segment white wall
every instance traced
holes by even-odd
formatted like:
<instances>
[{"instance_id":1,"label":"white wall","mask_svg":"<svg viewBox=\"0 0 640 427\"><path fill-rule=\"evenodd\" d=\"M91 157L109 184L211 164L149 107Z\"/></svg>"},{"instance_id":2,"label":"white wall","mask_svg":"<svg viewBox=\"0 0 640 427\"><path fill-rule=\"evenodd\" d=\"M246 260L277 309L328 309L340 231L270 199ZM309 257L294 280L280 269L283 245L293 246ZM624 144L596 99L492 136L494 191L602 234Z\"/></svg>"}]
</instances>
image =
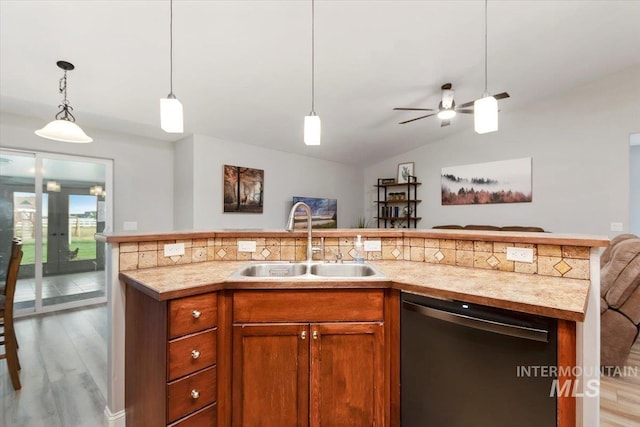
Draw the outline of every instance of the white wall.
<instances>
[{"instance_id":1,"label":"white wall","mask_svg":"<svg viewBox=\"0 0 640 427\"><path fill-rule=\"evenodd\" d=\"M460 133L365 168L364 181L364 207L367 217L375 216L375 193L372 186L378 177L394 177L399 162L414 161L416 174L423 185L419 188L421 229L443 224L537 225L554 232L588 233L604 235L614 235L620 232L610 232L610 222L623 222L626 231L629 225L629 134L640 129L640 66L635 66L526 108L511 113L501 112L499 132L479 135L474 132L472 120L460 120L452 125L467 128ZM441 206L440 173L442 167L518 158L533 157L533 203L453 206ZM517 98L518 93L510 93L513 98ZM502 100L504 106L510 100Z\"/></svg>"},{"instance_id":2,"label":"white wall","mask_svg":"<svg viewBox=\"0 0 640 427\"><path fill-rule=\"evenodd\" d=\"M362 190L363 186L362 169L354 167L270 149L203 136L195 135L192 141L181 141L177 143L176 168L176 197L183 190L182 186L189 182L189 174L193 175L193 203L191 213L183 212L176 216L176 228L189 229L257 228L266 229L283 229L294 196L337 198L338 214L338 227L347 228L357 225L357 218L362 215ZM224 164L255 168L264 170L264 212L260 214L238 213L223 213L223 168ZM193 219L192 223L187 222L191 214ZM189 160L189 149L192 155Z\"/></svg>"},{"instance_id":3,"label":"white wall","mask_svg":"<svg viewBox=\"0 0 640 427\"><path fill-rule=\"evenodd\" d=\"M640 134L636 134L635 137L638 141L638 145L634 145L630 146L630 224L629 231L632 233L640 236Z\"/></svg>"},{"instance_id":4,"label":"white wall","mask_svg":"<svg viewBox=\"0 0 640 427\"><path fill-rule=\"evenodd\" d=\"M0 147L84 156L114 159L114 231L122 231L124 221L137 221L139 231L170 231L173 226L173 143L104 131L98 129L84 128L86 132L94 138L94 142L89 144L73 144L44 139L35 135L33 130L41 128L45 124L40 120L2 113L0 117Z\"/></svg>"},{"instance_id":5,"label":"white wall","mask_svg":"<svg viewBox=\"0 0 640 427\"><path fill-rule=\"evenodd\" d=\"M193 167L194 151L194 136L189 136L174 143L174 182L173 186L174 202L174 229L184 230L193 228L194 220L193 212L194 200L194 171Z\"/></svg>"}]
</instances>

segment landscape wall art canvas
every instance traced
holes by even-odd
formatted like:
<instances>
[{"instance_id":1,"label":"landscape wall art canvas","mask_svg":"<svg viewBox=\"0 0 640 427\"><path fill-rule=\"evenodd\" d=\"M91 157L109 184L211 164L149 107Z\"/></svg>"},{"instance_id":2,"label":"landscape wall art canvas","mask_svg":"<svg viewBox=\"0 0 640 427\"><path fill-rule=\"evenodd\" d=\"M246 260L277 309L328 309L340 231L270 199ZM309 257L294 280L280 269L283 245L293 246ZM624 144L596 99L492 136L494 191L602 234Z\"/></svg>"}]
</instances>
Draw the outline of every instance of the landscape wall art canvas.
<instances>
[{"instance_id":1,"label":"landscape wall art canvas","mask_svg":"<svg viewBox=\"0 0 640 427\"><path fill-rule=\"evenodd\" d=\"M516 159L458 166L445 167L441 169L441 181L442 205L482 204L499 203L519 203L532 201L532 158L527 158Z\"/></svg>"},{"instance_id":2,"label":"landscape wall art canvas","mask_svg":"<svg viewBox=\"0 0 640 427\"><path fill-rule=\"evenodd\" d=\"M224 212L263 213L264 195L264 170L237 166L224 165Z\"/></svg>"},{"instance_id":3,"label":"landscape wall art canvas","mask_svg":"<svg viewBox=\"0 0 640 427\"><path fill-rule=\"evenodd\" d=\"M294 204L300 201L304 202L311 208L312 216L312 228L337 228L337 200L335 199L300 197L294 196L293 201ZM307 219L305 210L302 208L298 208L295 213L294 220L294 228L300 228L307 229Z\"/></svg>"}]
</instances>

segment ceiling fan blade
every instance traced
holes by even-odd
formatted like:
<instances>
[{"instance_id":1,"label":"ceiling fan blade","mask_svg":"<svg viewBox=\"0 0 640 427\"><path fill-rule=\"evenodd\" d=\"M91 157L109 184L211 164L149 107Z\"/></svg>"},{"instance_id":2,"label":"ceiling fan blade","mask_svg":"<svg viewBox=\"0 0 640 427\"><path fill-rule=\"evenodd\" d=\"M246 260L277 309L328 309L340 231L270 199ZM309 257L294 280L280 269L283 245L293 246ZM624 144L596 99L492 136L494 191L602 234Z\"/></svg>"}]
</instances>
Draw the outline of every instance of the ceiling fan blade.
<instances>
[{"instance_id":1,"label":"ceiling fan blade","mask_svg":"<svg viewBox=\"0 0 640 427\"><path fill-rule=\"evenodd\" d=\"M456 106L457 109L461 109L466 108L472 106L473 106L475 101L472 101L459 105ZM458 111L460 110L455 110Z\"/></svg>"},{"instance_id":2,"label":"ceiling fan blade","mask_svg":"<svg viewBox=\"0 0 640 427\"><path fill-rule=\"evenodd\" d=\"M395 107L397 108L393 108L393 110L406 111L434 111L436 110L425 108L405 108Z\"/></svg>"},{"instance_id":3,"label":"ceiling fan blade","mask_svg":"<svg viewBox=\"0 0 640 427\"><path fill-rule=\"evenodd\" d=\"M470 109L456 109L455 111L458 113L469 114L473 114L474 110Z\"/></svg>"},{"instance_id":4,"label":"ceiling fan blade","mask_svg":"<svg viewBox=\"0 0 640 427\"><path fill-rule=\"evenodd\" d=\"M404 124L415 121L421 119L433 116L437 113L432 113L434 114L430 114L423 116L419 117L405 121L398 123L400 124Z\"/></svg>"},{"instance_id":5,"label":"ceiling fan blade","mask_svg":"<svg viewBox=\"0 0 640 427\"><path fill-rule=\"evenodd\" d=\"M442 120L441 124L440 126L442 127L450 125L450 121L448 120Z\"/></svg>"},{"instance_id":6,"label":"ceiling fan blade","mask_svg":"<svg viewBox=\"0 0 640 427\"><path fill-rule=\"evenodd\" d=\"M505 92L498 94L492 96L497 100L507 98L511 97L510 96L507 92ZM472 107L474 104L475 100L459 105L457 105L457 108L463 108ZM459 111L461 110L457 110L455 111Z\"/></svg>"}]
</instances>

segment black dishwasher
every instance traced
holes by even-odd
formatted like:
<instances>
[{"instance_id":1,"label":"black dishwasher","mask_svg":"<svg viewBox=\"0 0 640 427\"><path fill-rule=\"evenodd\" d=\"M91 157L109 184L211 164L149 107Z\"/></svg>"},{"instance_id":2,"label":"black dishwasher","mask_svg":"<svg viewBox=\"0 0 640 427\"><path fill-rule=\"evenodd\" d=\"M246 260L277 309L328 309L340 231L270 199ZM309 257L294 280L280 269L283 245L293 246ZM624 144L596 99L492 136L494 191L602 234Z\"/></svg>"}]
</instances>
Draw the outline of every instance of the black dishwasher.
<instances>
[{"instance_id":1,"label":"black dishwasher","mask_svg":"<svg viewBox=\"0 0 640 427\"><path fill-rule=\"evenodd\" d=\"M401 427L514 427L550 427L556 425L556 397L551 395L553 381L556 377L551 375L557 363L557 320L469 303L436 299L403 293L401 319Z\"/></svg>"}]
</instances>

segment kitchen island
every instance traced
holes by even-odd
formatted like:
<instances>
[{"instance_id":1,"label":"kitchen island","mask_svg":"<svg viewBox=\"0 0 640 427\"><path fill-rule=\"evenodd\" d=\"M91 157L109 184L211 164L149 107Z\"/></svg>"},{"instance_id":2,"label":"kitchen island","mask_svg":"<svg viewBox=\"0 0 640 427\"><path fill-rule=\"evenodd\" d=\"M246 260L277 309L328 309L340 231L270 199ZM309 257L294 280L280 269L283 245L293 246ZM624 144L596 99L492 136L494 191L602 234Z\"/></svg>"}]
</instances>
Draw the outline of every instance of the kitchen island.
<instances>
[{"instance_id":1,"label":"kitchen island","mask_svg":"<svg viewBox=\"0 0 640 427\"><path fill-rule=\"evenodd\" d=\"M109 405L105 413L113 425L120 425L125 413L113 409L125 408L123 392L124 352L123 335L133 336L132 325L126 326L124 308L118 304L133 295L164 312L176 301L203 295L217 295L218 320L216 325L218 356L217 425L231 425L232 411L238 409L231 402L232 374L230 370L232 339L231 326L243 319L233 319L234 296L262 291L295 292L302 291L323 295L350 290L373 292L381 298L380 311L359 319L372 324L381 323L382 331L363 334L382 342L381 350L390 363L381 365L385 392L383 408L375 416L384 421L379 425L398 425L398 306L399 291L489 305L527 313L539 314L559 319L559 354L559 362L568 366L598 367L598 312L598 246L607 246L607 240L595 237L529 233L508 233L428 230L423 231L338 230L314 232L316 239L324 239L324 260L334 259L337 251L349 260L355 235L360 233L368 240L380 240L380 250L367 252L367 259L385 274L385 278L373 280L308 280L244 278L231 278L233 272L249 261L304 260L306 240L301 233L240 231L102 236L111 246L110 323L111 327L110 356L111 375ZM597 425L597 397L559 398L559 425ZM524 265L505 259L506 248L512 245L534 249L535 262ZM185 242L185 254L180 257L162 257L162 244ZM237 252L238 241L256 241L254 252ZM327 313L324 321L341 321L339 313ZM300 323L311 322L315 319L295 318ZM157 379L157 384L165 383L168 378Z\"/></svg>"}]
</instances>

